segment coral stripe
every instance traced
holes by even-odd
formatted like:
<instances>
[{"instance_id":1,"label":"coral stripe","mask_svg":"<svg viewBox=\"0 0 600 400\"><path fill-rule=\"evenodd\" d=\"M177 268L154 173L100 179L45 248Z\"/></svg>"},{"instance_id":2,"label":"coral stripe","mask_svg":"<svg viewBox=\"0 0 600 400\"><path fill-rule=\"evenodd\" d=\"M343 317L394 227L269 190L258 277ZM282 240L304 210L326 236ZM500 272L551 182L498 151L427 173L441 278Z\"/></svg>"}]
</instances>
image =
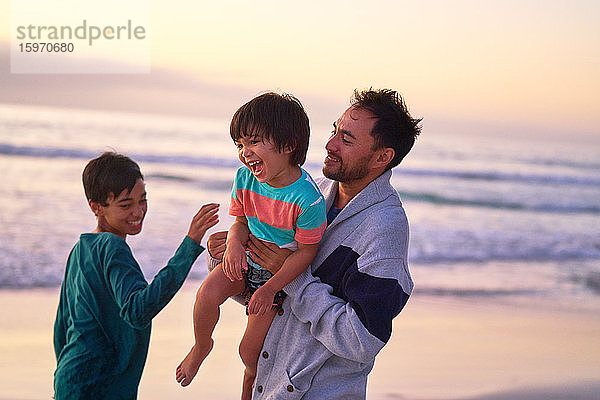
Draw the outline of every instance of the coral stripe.
<instances>
[{"instance_id":1,"label":"coral stripe","mask_svg":"<svg viewBox=\"0 0 600 400\"><path fill-rule=\"evenodd\" d=\"M313 229L305 229L297 228L295 236L295 240L300 243L307 244L314 244L319 243L322 237L327 225L326 221L320 227Z\"/></svg>"},{"instance_id":2,"label":"coral stripe","mask_svg":"<svg viewBox=\"0 0 600 400\"><path fill-rule=\"evenodd\" d=\"M229 215L236 216L245 216L242 204L240 201L232 197L230 203L229 211Z\"/></svg>"},{"instance_id":3,"label":"coral stripe","mask_svg":"<svg viewBox=\"0 0 600 400\"><path fill-rule=\"evenodd\" d=\"M241 216L237 213L239 209L237 203L243 210L243 215L249 218L256 217L259 221L280 229L294 229L294 224L302 210L297 204L289 203L263 196L255 192L245 189L239 189L236 191L237 199L232 198L230 209L230 214L236 216Z\"/></svg>"}]
</instances>

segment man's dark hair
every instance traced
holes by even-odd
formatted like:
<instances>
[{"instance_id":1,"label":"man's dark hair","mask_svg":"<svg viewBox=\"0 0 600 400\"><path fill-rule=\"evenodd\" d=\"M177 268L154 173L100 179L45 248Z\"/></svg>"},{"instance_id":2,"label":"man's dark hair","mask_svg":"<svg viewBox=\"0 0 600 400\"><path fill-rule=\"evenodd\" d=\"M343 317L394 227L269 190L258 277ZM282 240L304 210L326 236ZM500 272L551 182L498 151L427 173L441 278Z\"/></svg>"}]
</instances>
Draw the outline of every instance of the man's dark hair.
<instances>
[{"instance_id":1,"label":"man's dark hair","mask_svg":"<svg viewBox=\"0 0 600 400\"><path fill-rule=\"evenodd\" d=\"M130 193L138 179L144 179L138 164L128 157L124 155L113 152L105 152L98 157L88 162L83 172L82 177L85 194L87 199L101 204L107 206L106 200L112 195L117 196L126 188Z\"/></svg>"},{"instance_id":2,"label":"man's dark hair","mask_svg":"<svg viewBox=\"0 0 600 400\"><path fill-rule=\"evenodd\" d=\"M257 135L273 143L281 153L286 147L293 148L290 159L291 165L302 165L305 161L309 143L310 129L308 116L299 100L292 95L269 92L256 97L239 108L233 116L230 126L230 136L236 142L242 137Z\"/></svg>"},{"instance_id":3,"label":"man's dark hair","mask_svg":"<svg viewBox=\"0 0 600 400\"><path fill-rule=\"evenodd\" d=\"M351 101L351 106L371 112L377 120L375 123L371 133L375 141L373 150L390 147L394 149L395 155L385 169L388 170L398 165L409 152L413 146L417 137L421 131L420 123L423 119L413 119L410 114L403 99L396 91L388 89L383 89L377 90L370 89L362 91L355 90L353 97Z\"/></svg>"}]
</instances>

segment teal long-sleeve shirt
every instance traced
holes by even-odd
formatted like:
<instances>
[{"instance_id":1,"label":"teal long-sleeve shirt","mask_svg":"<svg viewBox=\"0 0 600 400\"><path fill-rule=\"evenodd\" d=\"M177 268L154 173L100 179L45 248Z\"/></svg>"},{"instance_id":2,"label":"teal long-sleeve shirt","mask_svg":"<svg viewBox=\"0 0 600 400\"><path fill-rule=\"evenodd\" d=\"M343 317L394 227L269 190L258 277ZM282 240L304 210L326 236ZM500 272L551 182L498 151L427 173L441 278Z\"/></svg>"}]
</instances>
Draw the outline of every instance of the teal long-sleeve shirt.
<instances>
[{"instance_id":1,"label":"teal long-sleeve shirt","mask_svg":"<svg viewBox=\"0 0 600 400\"><path fill-rule=\"evenodd\" d=\"M147 283L139 266L125 240L113 234L104 232L83 234L70 253L67 263L54 328L54 345L57 362L57 367L54 378L55 399L59 400L68 399L135 399L148 351L152 319L172 298L182 285L193 263L204 248L187 236L166 266L156 275L151 284Z\"/></svg>"}]
</instances>

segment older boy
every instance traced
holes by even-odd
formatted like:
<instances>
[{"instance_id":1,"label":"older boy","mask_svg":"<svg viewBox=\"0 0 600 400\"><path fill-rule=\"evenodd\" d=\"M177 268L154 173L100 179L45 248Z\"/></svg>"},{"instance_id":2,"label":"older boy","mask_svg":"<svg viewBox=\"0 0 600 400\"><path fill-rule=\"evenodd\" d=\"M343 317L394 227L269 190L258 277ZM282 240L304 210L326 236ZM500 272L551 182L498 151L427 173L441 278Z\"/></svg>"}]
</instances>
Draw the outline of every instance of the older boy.
<instances>
[{"instance_id":1,"label":"older boy","mask_svg":"<svg viewBox=\"0 0 600 400\"><path fill-rule=\"evenodd\" d=\"M55 399L135 399L148 350L152 319L171 299L182 285L194 261L204 249L199 243L207 230L218 222L218 204L204 205L193 219L187 235L167 265L156 275L151 284L147 283L126 241L126 236L140 233L147 208L145 185L138 165L126 156L108 151L88 163L83 172L83 185L89 205L97 219L97 225L92 233L83 233L71 252L67 262L54 329L54 345L57 361L54 383Z\"/></svg>"}]
</instances>

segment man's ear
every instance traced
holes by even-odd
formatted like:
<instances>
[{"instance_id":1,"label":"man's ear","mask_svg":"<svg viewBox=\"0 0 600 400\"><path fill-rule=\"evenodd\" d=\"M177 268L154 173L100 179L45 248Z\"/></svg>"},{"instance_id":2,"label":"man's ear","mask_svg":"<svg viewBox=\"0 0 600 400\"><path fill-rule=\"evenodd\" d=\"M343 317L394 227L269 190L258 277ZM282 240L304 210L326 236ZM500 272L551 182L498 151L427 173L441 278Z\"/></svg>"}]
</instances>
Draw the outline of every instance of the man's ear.
<instances>
[{"instance_id":1,"label":"man's ear","mask_svg":"<svg viewBox=\"0 0 600 400\"><path fill-rule=\"evenodd\" d=\"M287 154L291 154L295 149L293 146L287 145L283 147L283 153Z\"/></svg>"},{"instance_id":2,"label":"man's ear","mask_svg":"<svg viewBox=\"0 0 600 400\"><path fill-rule=\"evenodd\" d=\"M379 151L379 155L376 158L376 162L377 166L382 166L385 168L393 159L395 155L395 150L392 148L384 148Z\"/></svg>"},{"instance_id":3,"label":"man's ear","mask_svg":"<svg viewBox=\"0 0 600 400\"><path fill-rule=\"evenodd\" d=\"M101 216L103 213L103 208L101 204L93 201L89 199L88 203L90 208L96 217L97 216Z\"/></svg>"}]
</instances>

